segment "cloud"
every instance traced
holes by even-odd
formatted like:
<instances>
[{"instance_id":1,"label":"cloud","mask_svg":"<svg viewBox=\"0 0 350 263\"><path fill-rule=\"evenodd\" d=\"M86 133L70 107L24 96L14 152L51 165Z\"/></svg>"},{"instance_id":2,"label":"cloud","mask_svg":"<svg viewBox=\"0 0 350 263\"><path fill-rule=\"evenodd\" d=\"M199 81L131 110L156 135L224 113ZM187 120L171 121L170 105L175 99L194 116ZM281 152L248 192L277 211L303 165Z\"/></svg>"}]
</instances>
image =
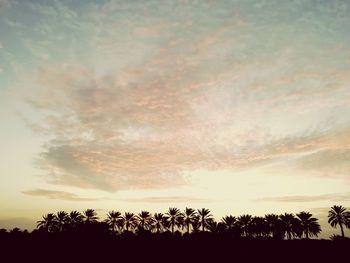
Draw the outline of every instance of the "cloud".
<instances>
[{"instance_id":1,"label":"cloud","mask_svg":"<svg viewBox=\"0 0 350 263\"><path fill-rule=\"evenodd\" d=\"M124 200L128 202L145 203L187 203L192 202L190 203L199 202L205 202L205 203L209 202L213 202L215 200L201 198L197 198L184 196L169 196L165 197L154 197L136 198L132 198L126 199Z\"/></svg>"},{"instance_id":2,"label":"cloud","mask_svg":"<svg viewBox=\"0 0 350 263\"><path fill-rule=\"evenodd\" d=\"M99 77L88 67L58 65L40 70L38 82L42 89L39 94L31 95L28 101L33 107L47 115L41 124L43 132L56 138L46 144L38 162L40 168L47 172L45 177L50 183L100 189L112 192L125 189L146 189L183 186L188 183L182 172L201 168L214 169L239 169L262 165L290 157L295 157L326 148L343 147L350 144L346 136L347 128L325 126L321 128L278 137L272 134L260 122L253 122L256 128L241 128L231 124L238 115L237 123L243 123L254 113L245 105L233 105L230 101L230 97L234 98L236 93L225 87L213 88L216 82L211 83L208 77L197 80L185 75L178 78L171 73L165 72L163 77L148 71L141 72L138 65L127 69L126 80L108 75ZM158 69L158 61L148 67ZM235 98L241 104L241 98ZM248 95L241 93L239 97ZM38 123L34 124L38 131ZM181 83L173 86L176 81Z\"/></svg>"},{"instance_id":3,"label":"cloud","mask_svg":"<svg viewBox=\"0 0 350 263\"><path fill-rule=\"evenodd\" d=\"M257 21L242 8L224 7L219 3L198 4L196 13L181 5L174 16L173 3L169 2L160 5L156 1L149 4L109 2L104 5L90 5L81 10L63 5L58 1L54 6L32 3L32 10L39 10L40 16L52 18L43 24L37 24L35 29L45 35L44 41L28 40L29 45L38 48L41 54L52 54L52 50L60 50L65 62L52 63L41 57L41 66L33 73L35 80L26 98L39 120L28 124L52 139L47 141L37 163L46 181L55 184L101 189L112 192L118 190L180 187L189 183L184 174L195 169L245 169L300 157L321 150L342 148L350 143L342 129L350 124L337 109L347 112L348 79L340 57L335 56L333 43L319 43L316 37L312 38L307 27L292 28L293 23L283 23L274 28L276 18L282 19L279 11L277 18L266 14L269 8L263 7L256 15L265 19ZM322 68L322 58L335 59L338 66ZM58 27L55 19L62 21L67 12L69 26ZM61 40L70 39L74 45L56 44L56 36ZM152 13L154 5L162 11L156 16ZM313 50L305 49L308 42L315 44ZM114 17L116 9L125 15ZM298 13L299 6L293 6L293 12ZM281 11L289 10L283 3Z\"/></svg>"},{"instance_id":4,"label":"cloud","mask_svg":"<svg viewBox=\"0 0 350 263\"><path fill-rule=\"evenodd\" d=\"M350 193L334 193L332 194L314 195L310 195L290 196L270 197L255 199L256 202L289 202L293 203L306 202L329 201L339 202L344 201L350 201Z\"/></svg>"},{"instance_id":5,"label":"cloud","mask_svg":"<svg viewBox=\"0 0 350 263\"><path fill-rule=\"evenodd\" d=\"M331 176L335 173L347 177L350 173L350 149L327 149L325 150L320 150L310 154L301 157L296 160L296 166L300 169L309 171L309 170L318 172L323 174L326 176ZM347 147L350 145L343 145L343 147Z\"/></svg>"},{"instance_id":6,"label":"cloud","mask_svg":"<svg viewBox=\"0 0 350 263\"><path fill-rule=\"evenodd\" d=\"M23 194L33 196L45 197L50 199L54 199L70 201L93 201L98 199L90 198L84 198L80 197L73 193L61 191L57 191L41 189L34 189L36 190L31 190L22 192Z\"/></svg>"}]
</instances>

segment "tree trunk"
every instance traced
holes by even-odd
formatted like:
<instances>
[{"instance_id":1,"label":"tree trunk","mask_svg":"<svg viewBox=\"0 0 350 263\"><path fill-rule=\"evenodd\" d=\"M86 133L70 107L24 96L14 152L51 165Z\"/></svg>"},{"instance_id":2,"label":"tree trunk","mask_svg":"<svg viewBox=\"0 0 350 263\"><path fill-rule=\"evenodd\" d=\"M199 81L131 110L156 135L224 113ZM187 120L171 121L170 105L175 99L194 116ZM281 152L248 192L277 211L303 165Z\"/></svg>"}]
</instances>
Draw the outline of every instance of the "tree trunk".
<instances>
[{"instance_id":1,"label":"tree trunk","mask_svg":"<svg viewBox=\"0 0 350 263\"><path fill-rule=\"evenodd\" d=\"M344 232L342 223L339 223L341 230L342 237L344 237Z\"/></svg>"}]
</instances>

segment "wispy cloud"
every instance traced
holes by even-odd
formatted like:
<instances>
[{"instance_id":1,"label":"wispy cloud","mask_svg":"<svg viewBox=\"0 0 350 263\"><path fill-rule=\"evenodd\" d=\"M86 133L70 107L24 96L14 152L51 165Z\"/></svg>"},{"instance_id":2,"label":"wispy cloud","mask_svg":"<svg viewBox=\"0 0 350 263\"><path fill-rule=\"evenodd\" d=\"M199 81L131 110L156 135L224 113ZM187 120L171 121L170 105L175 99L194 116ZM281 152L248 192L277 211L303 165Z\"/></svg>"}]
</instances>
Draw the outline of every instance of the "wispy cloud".
<instances>
[{"instance_id":1,"label":"wispy cloud","mask_svg":"<svg viewBox=\"0 0 350 263\"><path fill-rule=\"evenodd\" d=\"M216 200L207 199L203 198L197 198L189 196L167 196L163 197L154 197L136 198L132 198L126 199L124 200L128 202L145 203L165 203L169 204L174 203L195 203L197 202L202 203L215 202Z\"/></svg>"},{"instance_id":2,"label":"wispy cloud","mask_svg":"<svg viewBox=\"0 0 350 263\"><path fill-rule=\"evenodd\" d=\"M198 3L197 7L166 2L150 1L147 6L136 2L112 1L102 4L84 5L79 8L57 1L52 6L35 2L29 4L31 11L46 18L35 24L36 39L27 38L24 44L40 63L35 73L33 88L26 98L41 121L35 121L30 125L52 139L45 144L37 164L43 170L45 180L55 184L102 189L110 192L128 189L146 189L183 186L189 183L183 173L199 169L245 169L284 160L303 158L317 151L346 149L350 144L345 132L350 125L344 114L349 109L348 68L346 60L335 48L339 43L331 39L326 43L314 29L326 27L331 32L337 29L319 17L305 13L303 4L275 1L277 16L269 16L270 6L262 4L258 8L250 2L225 4L214 2ZM332 12L332 7L327 5L321 12ZM326 66L329 60L335 61L332 67ZM123 12L123 16L115 17L114 12ZM336 176L340 170L334 170L332 176ZM61 59L52 59L58 53ZM337 32L339 38L345 35ZM341 18L347 18L342 12Z\"/></svg>"},{"instance_id":3,"label":"wispy cloud","mask_svg":"<svg viewBox=\"0 0 350 263\"><path fill-rule=\"evenodd\" d=\"M59 191L40 189L36 189L34 190L30 190L22 192L23 194L31 196L45 197L50 199L54 199L72 201L94 201L98 199L90 198L84 198L80 197L73 193L63 191Z\"/></svg>"},{"instance_id":4,"label":"wispy cloud","mask_svg":"<svg viewBox=\"0 0 350 263\"><path fill-rule=\"evenodd\" d=\"M332 176L334 173L348 177L350 170L350 149L345 147L347 147L350 145L343 145L344 148L338 149L334 149L320 150L302 157L296 160L296 165L300 170L314 171L318 172L326 176Z\"/></svg>"},{"instance_id":5,"label":"wispy cloud","mask_svg":"<svg viewBox=\"0 0 350 263\"><path fill-rule=\"evenodd\" d=\"M255 200L255 201L260 202L289 202L293 203L306 202L329 201L339 202L344 201L350 201L350 193L334 193L332 194L314 195L310 195L290 196L270 197L260 198Z\"/></svg>"}]
</instances>

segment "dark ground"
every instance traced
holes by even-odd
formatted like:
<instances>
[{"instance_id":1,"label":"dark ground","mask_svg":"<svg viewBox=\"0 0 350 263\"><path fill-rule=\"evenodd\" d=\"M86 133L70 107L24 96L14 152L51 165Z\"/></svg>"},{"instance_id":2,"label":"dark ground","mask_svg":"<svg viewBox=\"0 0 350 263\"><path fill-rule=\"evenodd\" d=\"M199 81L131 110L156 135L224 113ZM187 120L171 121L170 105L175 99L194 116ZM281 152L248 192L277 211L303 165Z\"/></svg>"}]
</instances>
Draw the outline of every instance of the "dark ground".
<instances>
[{"instance_id":1,"label":"dark ground","mask_svg":"<svg viewBox=\"0 0 350 263\"><path fill-rule=\"evenodd\" d=\"M119 262L236 262L345 262L350 262L350 240L340 240L336 241L326 240L252 240L242 239L236 240L218 236L193 235L185 237L163 236L129 237L103 237L87 235L83 236L46 236L23 235L19 236L8 236L0 238L0 247L1 255L0 262Z\"/></svg>"}]
</instances>

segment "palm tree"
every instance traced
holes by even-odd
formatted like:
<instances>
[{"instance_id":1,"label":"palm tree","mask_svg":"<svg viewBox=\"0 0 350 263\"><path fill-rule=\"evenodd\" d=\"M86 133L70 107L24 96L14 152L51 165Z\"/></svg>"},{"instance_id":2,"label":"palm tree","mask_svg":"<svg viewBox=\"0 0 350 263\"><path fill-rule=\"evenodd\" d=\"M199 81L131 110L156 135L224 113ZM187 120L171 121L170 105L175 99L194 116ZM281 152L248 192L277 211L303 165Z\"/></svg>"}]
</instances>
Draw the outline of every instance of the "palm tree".
<instances>
[{"instance_id":1,"label":"palm tree","mask_svg":"<svg viewBox=\"0 0 350 263\"><path fill-rule=\"evenodd\" d=\"M200 230L201 222L198 220L192 223L193 233L197 233L201 231Z\"/></svg>"},{"instance_id":2,"label":"palm tree","mask_svg":"<svg viewBox=\"0 0 350 263\"><path fill-rule=\"evenodd\" d=\"M63 231L65 227L68 222L68 213L64 211L60 211L58 212L57 213L56 218L58 227L60 232L62 232Z\"/></svg>"},{"instance_id":3,"label":"palm tree","mask_svg":"<svg viewBox=\"0 0 350 263\"><path fill-rule=\"evenodd\" d=\"M44 220L37 221L37 226L39 229L43 229L48 232L53 232L56 230L57 224L57 219L55 214L51 213L48 214L42 217L43 219Z\"/></svg>"},{"instance_id":4,"label":"palm tree","mask_svg":"<svg viewBox=\"0 0 350 263\"><path fill-rule=\"evenodd\" d=\"M207 228L210 232L215 234L219 232L219 230L221 223L218 223L214 220L213 219L209 219L207 222L206 228L207 226Z\"/></svg>"},{"instance_id":5,"label":"palm tree","mask_svg":"<svg viewBox=\"0 0 350 263\"><path fill-rule=\"evenodd\" d=\"M250 227L249 226L250 231L257 237L260 237L266 234L267 230L267 223L264 217L263 217L255 216L257 217L252 217Z\"/></svg>"},{"instance_id":6,"label":"palm tree","mask_svg":"<svg viewBox=\"0 0 350 263\"><path fill-rule=\"evenodd\" d=\"M88 223L97 222L98 218L97 216L97 212L93 209L88 209L83 212L85 220L85 223Z\"/></svg>"},{"instance_id":7,"label":"palm tree","mask_svg":"<svg viewBox=\"0 0 350 263\"><path fill-rule=\"evenodd\" d=\"M350 217L350 213L346 211L346 208L342 206L340 206L335 205L333 206L332 206L330 212L329 210L328 219L329 217L328 222L332 227L336 228L338 224L340 226L341 232L342 237L344 237L344 232L343 227L344 225L347 226L349 225Z\"/></svg>"},{"instance_id":8,"label":"palm tree","mask_svg":"<svg viewBox=\"0 0 350 263\"><path fill-rule=\"evenodd\" d=\"M155 213L154 215L153 228L155 228L157 231L157 233L161 233L160 232L163 227L164 218L164 214L160 213Z\"/></svg>"},{"instance_id":9,"label":"palm tree","mask_svg":"<svg viewBox=\"0 0 350 263\"><path fill-rule=\"evenodd\" d=\"M170 220L169 222L168 217L169 216L165 215L163 217L162 223L162 227L164 231L170 231L171 225Z\"/></svg>"},{"instance_id":10,"label":"palm tree","mask_svg":"<svg viewBox=\"0 0 350 263\"><path fill-rule=\"evenodd\" d=\"M123 217L125 227L127 232L128 232L130 227L134 227L135 226L136 218L134 214L132 213L126 212Z\"/></svg>"},{"instance_id":11,"label":"palm tree","mask_svg":"<svg viewBox=\"0 0 350 263\"><path fill-rule=\"evenodd\" d=\"M198 210L199 220L200 223L202 228L202 232L204 232L206 227L208 226L208 223L211 219L212 221L212 215L210 214L210 210L208 209L203 208Z\"/></svg>"},{"instance_id":12,"label":"palm tree","mask_svg":"<svg viewBox=\"0 0 350 263\"><path fill-rule=\"evenodd\" d=\"M67 218L68 223L71 228L75 228L84 221L83 220L84 217L80 212L76 211L72 211L69 213L68 220Z\"/></svg>"},{"instance_id":13,"label":"palm tree","mask_svg":"<svg viewBox=\"0 0 350 263\"><path fill-rule=\"evenodd\" d=\"M190 225L191 225L196 221L198 221L198 216L195 210L191 208L187 208L187 206L184 212L184 223L187 229L187 233L191 232L190 231Z\"/></svg>"},{"instance_id":14,"label":"palm tree","mask_svg":"<svg viewBox=\"0 0 350 263\"><path fill-rule=\"evenodd\" d=\"M121 218L121 213L117 211L110 211L109 213L108 211L107 218L103 221L108 224L108 225L114 233L115 232L116 232L118 226L118 222Z\"/></svg>"},{"instance_id":15,"label":"palm tree","mask_svg":"<svg viewBox=\"0 0 350 263\"><path fill-rule=\"evenodd\" d=\"M242 215L238 217L238 223L242 230L244 235L244 236L248 237L246 236L250 235L250 223L251 225L252 216L250 215Z\"/></svg>"},{"instance_id":16,"label":"palm tree","mask_svg":"<svg viewBox=\"0 0 350 263\"><path fill-rule=\"evenodd\" d=\"M139 226L142 230L146 230L146 229L150 228L151 225L153 221L152 215L147 211L141 211L141 213L139 213L136 219Z\"/></svg>"},{"instance_id":17,"label":"palm tree","mask_svg":"<svg viewBox=\"0 0 350 263\"><path fill-rule=\"evenodd\" d=\"M291 240L292 236L296 236L295 235L297 231L297 220L294 215L289 213L286 213L279 216L280 219L282 224L284 233L286 233L289 240Z\"/></svg>"},{"instance_id":18,"label":"palm tree","mask_svg":"<svg viewBox=\"0 0 350 263\"><path fill-rule=\"evenodd\" d=\"M124 228L125 224L125 220L124 217L122 217L117 221L117 225L119 232L122 232Z\"/></svg>"},{"instance_id":19,"label":"palm tree","mask_svg":"<svg viewBox=\"0 0 350 263\"><path fill-rule=\"evenodd\" d=\"M299 220L300 225L301 235L304 234L305 234L306 239L309 239L309 236L316 236L316 238L321 231L321 229L317 219L311 216L313 215L308 212L301 211L303 212L301 212L297 214L296 215Z\"/></svg>"},{"instance_id":20,"label":"palm tree","mask_svg":"<svg viewBox=\"0 0 350 263\"><path fill-rule=\"evenodd\" d=\"M267 214L266 216L265 214L265 219L267 226L267 231L270 236L271 233L272 238L275 238L278 230L279 222L279 216L274 214Z\"/></svg>"},{"instance_id":21,"label":"palm tree","mask_svg":"<svg viewBox=\"0 0 350 263\"><path fill-rule=\"evenodd\" d=\"M177 208L169 208L168 212L166 213L166 217L169 222L170 226L171 226L171 230L172 234L174 233L174 229L176 225L178 227L182 225L183 220L183 216L179 209Z\"/></svg>"},{"instance_id":22,"label":"palm tree","mask_svg":"<svg viewBox=\"0 0 350 263\"><path fill-rule=\"evenodd\" d=\"M235 225L237 221L236 217L235 217L231 215L227 216L226 216L221 219L221 221L223 225L225 228L226 229L230 231L234 229L235 227Z\"/></svg>"}]
</instances>

